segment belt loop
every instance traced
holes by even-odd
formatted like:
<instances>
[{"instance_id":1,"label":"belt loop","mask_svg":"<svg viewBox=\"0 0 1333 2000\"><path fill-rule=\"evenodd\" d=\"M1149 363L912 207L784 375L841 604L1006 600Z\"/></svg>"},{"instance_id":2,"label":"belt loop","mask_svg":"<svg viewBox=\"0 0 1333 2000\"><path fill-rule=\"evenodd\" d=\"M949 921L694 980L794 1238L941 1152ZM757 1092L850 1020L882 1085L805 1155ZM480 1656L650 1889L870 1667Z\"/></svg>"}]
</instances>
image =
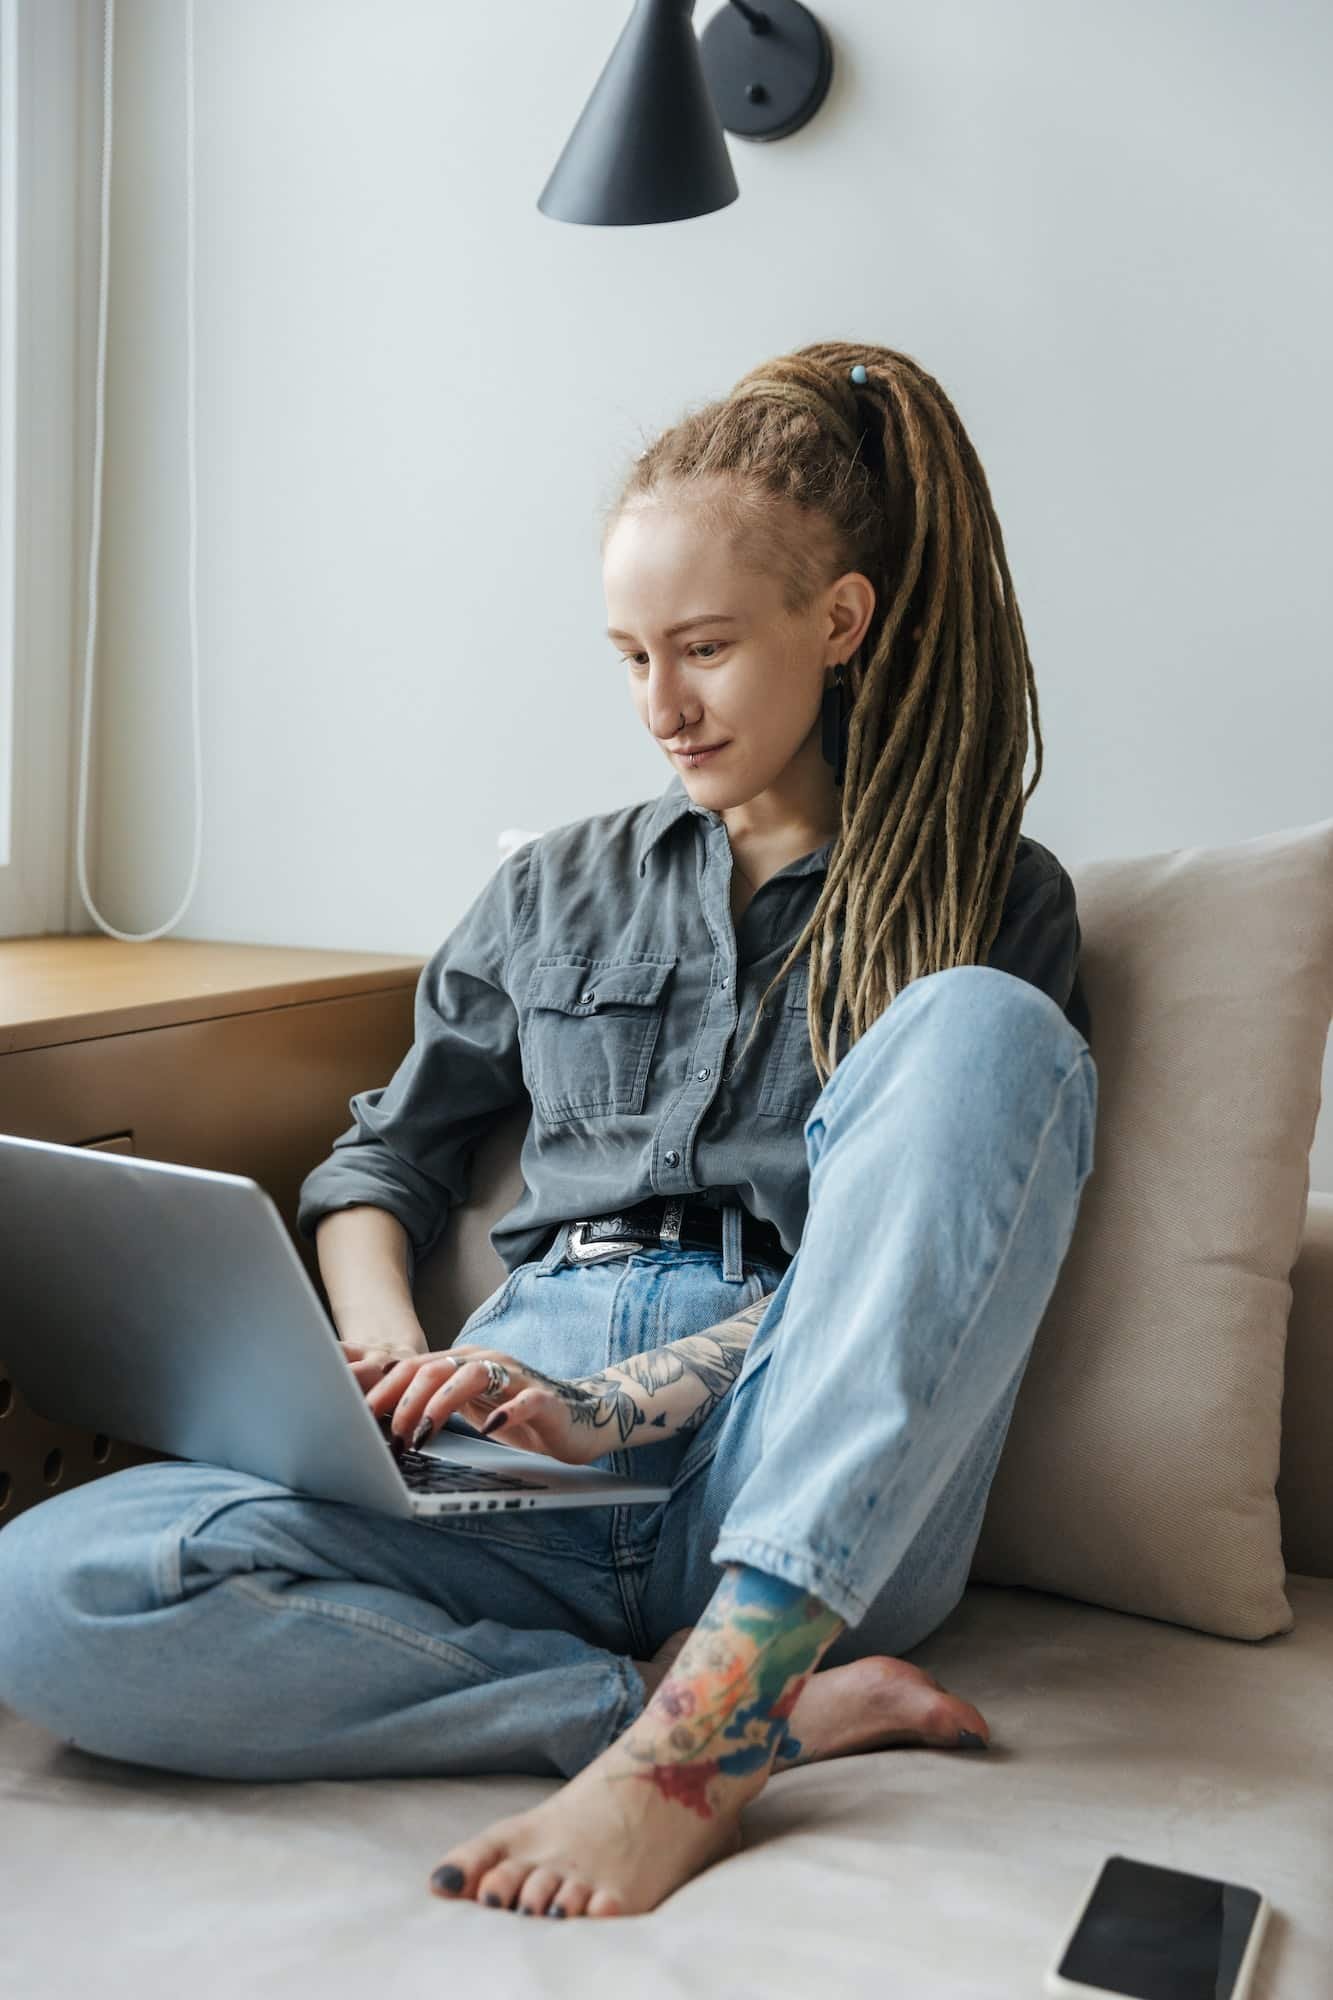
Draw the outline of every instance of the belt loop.
<instances>
[{"instance_id":1,"label":"belt loop","mask_svg":"<svg viewBox=\"0 0 1333 2000\"><path fill-rule=\"evenodd\" d=\"M549 1249L540 1263L539 1268L542 1273L548 1273L560 1267L565 1261L565 1251L571 1226L569 1220L561 1224Z\"/></svg>"},{"instance_id":2,"label":"belt loop","mask_svg":"<svg viewBox=\"0 0 1333 2000\"><path fill-rule=\"evenodd\" d=\"M727 1202L723 1209L722 1220L723 1275L725 1280L735 1282L744 1281L744 1272L742 1250L742 1213L740 1205L735 1202Z\"/></svg>"}]
</instances>

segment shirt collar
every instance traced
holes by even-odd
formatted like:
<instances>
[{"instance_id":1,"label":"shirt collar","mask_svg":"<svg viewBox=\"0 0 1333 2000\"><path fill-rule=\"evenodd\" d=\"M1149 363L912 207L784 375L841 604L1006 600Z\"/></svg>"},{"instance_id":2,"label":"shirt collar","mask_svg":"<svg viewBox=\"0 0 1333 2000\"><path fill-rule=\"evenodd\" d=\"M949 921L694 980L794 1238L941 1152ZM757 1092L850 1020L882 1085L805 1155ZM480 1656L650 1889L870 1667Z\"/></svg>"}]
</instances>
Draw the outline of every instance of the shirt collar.
<instances>
[{"instance_id":1,"label":"shirt collar","mask_svg":"<svg viewBox=\"0 0 1333 2000\"><path fill-rule=\"evenodd\" d=\"M725 825L720 814L695 802L690 796L678 771L673 775L647 815L638 847L637 860L639 876L644 875L648 857L659 840L688 812L694 813L711 827ZM833 842L829 840L810 853L787 865L781 873L796 876L826 871Z\"/></svg>"}]
</instances>

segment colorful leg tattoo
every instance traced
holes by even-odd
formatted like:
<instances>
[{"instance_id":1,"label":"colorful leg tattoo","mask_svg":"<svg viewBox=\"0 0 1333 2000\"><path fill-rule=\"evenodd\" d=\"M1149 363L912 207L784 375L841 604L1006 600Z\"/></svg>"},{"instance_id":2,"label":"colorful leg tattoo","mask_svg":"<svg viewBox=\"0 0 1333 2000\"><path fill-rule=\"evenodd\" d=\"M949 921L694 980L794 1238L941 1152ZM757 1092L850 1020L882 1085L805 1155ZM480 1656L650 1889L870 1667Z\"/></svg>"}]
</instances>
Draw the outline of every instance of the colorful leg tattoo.
<instances>
[{"instance_id":1,"label":"colorful leg tattoo","mask_svg":"<svg viewBox=\"0 0 1333 2000\"><path fill-rule=\"evenodd\" d=\"M844 1621L807 1590L750 1567L728 1564L719 1587L634 1728L622 1741L623 1750L646 1767L633 1775L707 1819L716 1815L707 1790L712 1780L743 1779L767 1768L776 1756L795 1757L801 1748L785 1727L798 1698L824 1651L844 1628ZM657 1752L630 1741L655 1720L666 1730L666 1741Z\"/></svg>"}]
</instances>

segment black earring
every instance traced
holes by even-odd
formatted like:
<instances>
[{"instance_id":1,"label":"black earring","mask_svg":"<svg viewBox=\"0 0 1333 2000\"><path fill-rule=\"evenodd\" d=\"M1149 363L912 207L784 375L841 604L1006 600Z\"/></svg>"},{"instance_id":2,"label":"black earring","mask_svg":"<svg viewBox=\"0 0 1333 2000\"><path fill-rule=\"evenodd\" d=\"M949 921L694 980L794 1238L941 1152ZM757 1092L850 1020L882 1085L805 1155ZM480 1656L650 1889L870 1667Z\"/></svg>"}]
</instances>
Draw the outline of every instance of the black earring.
<instances>
[{"instance_id":1,"label":"black earring","mask_svg":"<svg viewBox=\"0 0 1333 2000\"><path fill-rule=\"evenodd\" d=\"M846 768L850 711L850 699L844 676L845 662L825 667L825 684L821 707L821 747L823 756L833 769L835 783L841 786Z\"/></svg>"}]
</instances>

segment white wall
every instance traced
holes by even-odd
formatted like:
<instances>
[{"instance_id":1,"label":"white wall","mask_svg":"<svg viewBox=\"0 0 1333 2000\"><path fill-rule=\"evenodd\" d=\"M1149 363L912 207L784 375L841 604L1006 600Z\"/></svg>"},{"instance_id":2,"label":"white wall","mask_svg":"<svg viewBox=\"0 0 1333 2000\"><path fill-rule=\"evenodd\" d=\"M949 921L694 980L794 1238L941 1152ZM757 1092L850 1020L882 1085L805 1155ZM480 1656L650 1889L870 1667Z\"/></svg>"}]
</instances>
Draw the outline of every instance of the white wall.
<instances>
[{"instance_id":1,"label":"white wall","mask_svg":"<svg viewBox=\"0 0 1333 2000\"><path fill-rule=\"evenodd\" d=\"M767 357L816 338L857 338L905 349L940 377L987 467L1029 635L1042 711L1047 766L1024 823L1071 867L1104 855L1231 842L1333 813L1333 676L1330 672L1330 147L1326 119L1333 13L1304 0L1084 0L815 0L835 43L835 83L818 118L781 144L730 142L742 194L727 210L691 221L629 230L561 226L534 202L628 14L630 1L201 0L197 14L199 579L206 832L200 884L177 935L430 953L494 868L501 827L541 828L658 792L671 772L637 721L605 623L597 545L600 502L649 434ZM112 924L141 931L165 921L183 893L192 849L184 393L184 9L178 0L119 0L99 696L98 901ZM1333 1188L1333 1119L1326 1110L1311 1172ZM74 889L70 927L92 928Z\"/></svg>"}]
</instances>

